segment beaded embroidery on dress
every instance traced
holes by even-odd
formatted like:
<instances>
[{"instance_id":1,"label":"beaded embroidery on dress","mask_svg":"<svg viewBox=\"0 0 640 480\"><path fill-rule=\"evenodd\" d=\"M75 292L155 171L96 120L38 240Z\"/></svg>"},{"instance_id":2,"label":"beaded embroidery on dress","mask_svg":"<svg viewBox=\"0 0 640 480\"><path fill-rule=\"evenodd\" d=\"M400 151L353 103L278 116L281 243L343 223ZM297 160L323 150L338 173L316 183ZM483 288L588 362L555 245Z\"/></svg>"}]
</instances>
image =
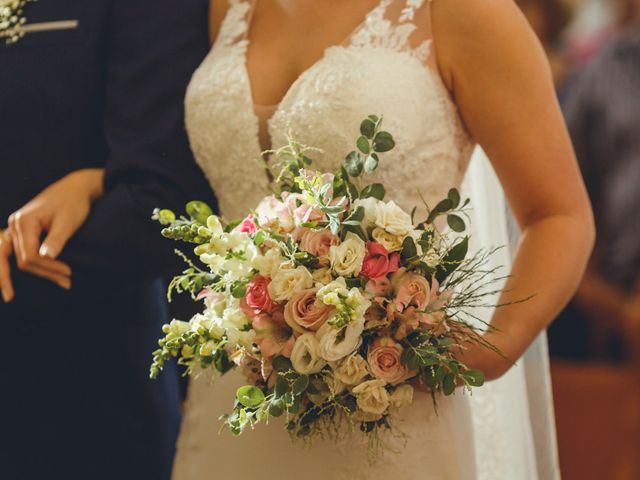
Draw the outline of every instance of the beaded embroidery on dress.
<instances>
[{"instance_id":1,"label":"beaded embroidery on dress","mask_svg":"<svg viewBox=\"0 0 640 480\"><path fill-rule=\"evenodd\" d=\"M384 115L385 126L396 138L392 165L382 162L375 174L388 188L389 196L406 209L421 204L420 195L430 204L445 196L449 186L460 185L474 146L431 60L430 7L426 0L381 0L345 42L326 48L324 56L299 76L285 95L267 126L274 149L285 144L288 131L303 143L321 148L323 152L314 156L314 165L321 171L335 170L341 164L344 152L350 151L361 119L372 113ZM327 480L341 479L358 480L399 479L469 480L479 478L474 450L474 434L468 396L459 391L452 397L441 398L436 416L430 396L417 393L413 405L402 411L396 422L407 440L389 438L390 455L374 465L368 464L366 443L356 441L357 435L337 444L318 441L309 449L292 442L278 419L238 438L217 434L220 424L217 417L230 410L225 400L244 383L239 373L230 373L212 382L203 376L191 384L174 469L174 480L200 480L208 478L239 478ZM260 126L253 101L246 61L251 0L232 0L213 49L193 76L185 99L187 129L195 157L215 190L223 217L230 219L241 217L268 192L269 180L260 159ZM507 479L491 463L484 463L493 469L493 479Z\"/></svg>"}]
</instances>

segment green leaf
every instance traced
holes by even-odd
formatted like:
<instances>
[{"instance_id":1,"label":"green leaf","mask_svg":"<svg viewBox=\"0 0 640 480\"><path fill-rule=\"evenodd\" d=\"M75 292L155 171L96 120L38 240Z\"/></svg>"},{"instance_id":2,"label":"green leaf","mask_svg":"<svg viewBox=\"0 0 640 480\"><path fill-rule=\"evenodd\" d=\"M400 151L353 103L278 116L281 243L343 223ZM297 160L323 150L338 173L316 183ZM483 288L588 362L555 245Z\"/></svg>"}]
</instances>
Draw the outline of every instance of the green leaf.
<instances>
[{"instance_id":1,"label":"green leaf","mask_svg":"<svg viewBox=\"0 0 640 480\"><path fill-rule=\"evenodd\" d=\"M355 151L351 151L345 159L345 167L349 175L353 177L357 177L362 174L363 168L363 163L361 154Z\"/></svg>"},{"instance_id":2,"label":"green leaf","mask_svg":"<svg viewBox=\"0 0 640 480\"><path fill-rule=\"evenodd\" d=\"M354 211L353 211L345 221L343 221L343 224L348 225L359 225L364 218L365 212L364 207L360 206Z\"/></svg>"},{"instance_id":3,"label":"green leaf","mask_svg":"<svg viewBox=\"0 0 640 480\"><path fill-rule=\"evenodd\" d=\"M236 393L236 397L239 402L244 406L248 408L256 408L262 404L265 398L264 393L258 388L254 386L248 385L239 388Z\"/></svg>"},{"instance_id":4,"label":"green leaf","mask_svg":"<svg viewBox=\"0 0 640 480\"><path fill-rule=\"evenodd\" d=\"M417 255L417 248L414 241L412 237L408 236L403 240L401 257L406 260L413 258Z\"/></svg>"},{"instance_id":5,"label":"green leaf","mask_svg":"<svg viewBox=\"0 0 640 480\"><path fill-rule=\"evenodd\" d=\"M461 374L461 376L466 384L475 387L479 387L483 385L485 381L485 376L483 372L478 370L468 370Z\"/></svg>"},{"instance_id":6,"label":"green leaf","mask_svg":"<svg viewBox=\"0 0 640 480\"><path fill-rule=\"evenodd\" d=\"M456 208L459 204L460 202L460 195L459 191L455 188L451 188L448 193L448 198L451 202L452 208Z\"/></svg>"},{"instance_id":7,"label":"green leaf","mask_svg":"<svg viewBox=\"0 0 640 480\"><path fill-rule=\"evenodd\" d=\"M468 251L469 237L465 237L464 239L453 246L446 254L439 265L437 275L437 280L441 283L452 273L455 271L465 258Z\"/></svg>"},{"instance_id":8,"label":"green leaf","mask_svg":"<svg viewBox=\"0 0 640 480\"><path fill-rule=\"evenodd\" d=\"M365 136L361 136L357 139L356 143L357 149L364 154L368 155L370 152L370 146L368 138Z\"/></svg>"},{"instance_id":9,"label":"green leaf","mask_svg":"<svg viewBox=\"0 0 640 480\"><path fill-rule=\"evenodd\" d=\"M208 219L213 213L210 207L205 203L201 201L190 201L186 206L186 212L192 219L196 221L202 225L206 225Z\"/></svg>"},{"instance_id":10,"label":"green leaf","mask_svg":"<svg viewBox=\"0 0 640 480\"><path fill-rule=\"evenodd\" d=\"M375 133L376 125L375 121L373 121L369 118L363 120L360 126L360 132L362 135L368 139L372 139Z\"/></svg>"},{"instance_id":11,"label":"green leaf","mask_svg":"<svg viewBox=\"0 0 640 480\"><path fill-rule=\"evenodd\" d=\"M364 171L367 173L371 173L377 169L379 162L379 158L376 153L369 155L368 155L364 163Z\"/></svg>"},{"instance_id":12,"label":"green leaf","mask_svg":"<svg viewBox=\"0 0 640 480\"><path fill-rule=\"evenodd\" d=\"M374 122L375 126L378 127L381 121L381 120L378 116L374 115L369 115L368 118L370 120L373 122Z\"/></svg>"},{"instance_id":13,"label":"green leaf","mask_svg":"<svg viewBox=\"0 0 640 480\"><path fill-rule=\"evenodd\" d=\"M385 131L381 131L376 134L373 141L373 148L375 152L383 153L391 150L395 147L395 143L393 138L390 133Z\"/></svg>"},{"instance_id":14,"label":"green leaf","mask_svg":"<svg viewBox=\"0 0 640 480\"><path fill-rule=\"evenodd\" d=\"M431 224L435 219L438 215L448 211L452 209L452 202L448 198L441 201L435 206L433 210L431 210L427 219L426 223Z\"/></svg>"},{"instance_id":15,"label":"green leaf","mask_svg":"<svg viewBox=\"0 0 640 480\"><path fill-rule=\"evenodd\" d=\"M271 416L278 417L282 416L284 414L285 408L284 402L280 399L276 399L271 402L271 403L269 407L269 413Z\"/></svg>"},{"instance_id":16,"label":"green leaf","mask_svg":"<svg viewBox=\"0 0 640 480\"><path fill-rule=\"evenodd\" d=\"M234 298L243 298L246 294L247 288L247 284L243 282L236 282L232 287L231 292Z\"/></svg>"},{"instance_id":17,"label":"green leaf","mask_svg":"<svg viewBox=\"0 0 640 480\"><path fill-rule=\"evenodd\" d=\"M266 233L262 230L257 231L253 236L253 241L256 246L260 246L265 243L264 242L266 238Z\"/></svg>"},{"instance_id":18,"label":"green leaf","mask_svg":"<svg viewBox=\"0 0 640 480\"><path fill-rule=\"evenodd\" d=\"M272 362L272 368L278 372L287 372L293 370L292 364L290 360L285 357L280 355L275 357Z\"/></svg>"},{"instance_id":19,"label":"green leaf","mask_svg":"<svg viewBox=\"0 0 640 480\"><path fill-rule=\"evenodd\" d=\"M434 389L441 383L444 377L445 369L440 365L434 365L424 369L423 376L426 385L431 388Z\"/></svg>"},{"instance_id":20,"label":"green leaf","mask_svg":"<svg viewBox=\"0 0 640 480\"><path fill-rule=\"evenodd\" d=\"M299 395L303 393L307 388L309 384L309 379L308 375L300 375L294 382L292 386L292 391L294 395Z\"/></svg>"},{"instance_id":21,"label":"green leaf","mask_svg":"<svg viewBox=\"0 0 640 480\"><path fill-rule=\"evenodd\" d=\"M289 391L289 383L283 376L279 375L278 376L274 389L274 393L276 398L282 397L284 395Z\"/></svg>"},{"instance_id":22,"label":"green leaf","mask_svg":"<svg viewBox=\"0 0 640 480\"><path fill-rule=\"evenodd\" d=\"M464 231L466 227L465 223L463 219L457 215L452 214L448 214L450 215L447 215L447 222L450 228L454 231L459 233Z\"/></svg>"},{"instance_id":23,"label":"green leaf","mask_svg":"<svg viewBox=\"0 0 640 480\"><path fill-rule=\"evenodd\" d=\"M447 373L444 377L442 384L443 392L447 396L452 394L455 390L456 383L455 380L455 375L451 373Z\"/></svg>"},{"instance_id":24,"label":"green leaf","mask_svg":"<svg viewBox=\"0 0 640 480\"><path fill-rule=\"evenodd\" d=\"M366 186L361 193L361 198L367 198L372 197L382 201L384 198L386 193L384 185L379 183L375 183Z\"/></svg>"}]
</instances>

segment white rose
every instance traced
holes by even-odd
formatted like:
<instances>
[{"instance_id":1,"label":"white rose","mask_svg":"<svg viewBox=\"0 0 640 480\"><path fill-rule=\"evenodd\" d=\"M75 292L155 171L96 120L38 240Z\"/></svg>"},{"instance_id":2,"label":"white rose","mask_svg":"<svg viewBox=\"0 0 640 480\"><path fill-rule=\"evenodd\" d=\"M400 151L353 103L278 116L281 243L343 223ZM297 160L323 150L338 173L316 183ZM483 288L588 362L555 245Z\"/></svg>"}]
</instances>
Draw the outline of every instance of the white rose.
<instances>
[{"instance_id":1,"label":"white rose","mask_svg":"<svg viewBox=\"0 0 640 480\"><path fill-rule=\"evenodd\" d=\"M377 215L377 206L380 201L372 197L361 199L357 199L353 204L352 211L360 207L364 207L364 217L361 223L362 228L366 230L372 227L375 223Z\"/></svg>"},{"instance_id":2,"label":"white rose","mask_svg":"<svg viewBox=\"0 0 640 480\"><path fill-rule=\"evenodd\" d=\"M362 268L362 264L366 253L366 247L364 241L356 235L350 232L341 244L332 246L329 251L329 256L332 268L335 273L342 276L357 276L360 272Z\"/></svg>"},{"instance_id":3,"label":"white rose","mask_svg":"<svg viewBox=\"0 0 640 480\"><path fill-rule=\"evenodd\" d=\"M296 294L313 286L313 278L310 272L303 266L292 268L288 265L282 265L275 273L268 287L268 292L271 298L277 302L281 302L289 300Z\"/></svg>"},{"instance_id":4,"label":"white rose","mask_svg":"<svg viewBox=\"0 0 640 480\"><path fill-rule=\"evenodd\" d=\"M252 267L258 271L260 275L265 276L272 277L285 260L278 248L272 248L267 250L264 255L258 255L253 258L252 262Z\"/></svg>"},{"instance_id":5,"label":"white rose","mask_svg":"<svg viewBox=\"0 0 640 480\"><path fill-rule=\"evenodd\" d=\"M383 380L378 379L376 380L367 381L353 388L352 392L356 397L358 407L364 412L369 414L382 416L381 415L386 411L390 404L390 399Z\"/></svg>"},{"instance_id":6,"label":"white rose","mask_svg":"<svg viewBox=\"0 0 640 480\"><path fill-rule=\"evenodd\" d=\"M372 233L372 236L375 241L385 247L388 252L393 252L402 250L403 239L407 236L395 235L390 233L379 227L375 227Z\"/></svg>"},{"instance_id":7,"label":"white rose","mask_svg":"<svg viewBox=\"0 0 640 480\"><path fill-rule=\"evenodd\" d=\"M387 203L379 202L376 207L376 218L375 222L376 226L393 235L400 236L405 236L414 229L411 220L411 216L398 206L392 201Z\"/></svg>"},{"instance_id":8,"label":"white rose","mask_svg":"<svg viewBox=\"0 0 640 480\"><path fill-rule=\"evenodd\" d=\"M326 365L326 361L319 356L319 344L314 334L310 333L306 333L297 338L291 354L291 359L292 365L296 372L304 374L309 374L318 373Z\"/></svg>"},{"instance_id":9,"label":"white rose","mask_svg":"<svg viewBox=\"0 0 640 480\"><path fill-rule=\"evenodd\" d=\"M319 355L327 361L337 361L353 353L359 347L361 340L361 335L364 329L364 319L359 319L352 322L342 329L338 329L326 322L316 333L319 343Z\"/></svg>"},{"instance_id":10,"label":"white rose","mask_svg":"<svg viewBox=\"0 0 640 480\"><path fill-rule=\"evenodd\" d=\"M354 354L345 358L336 365L333 371L334 377L343 383L350 386L356 385L362 382L369 373L366 360L360 354Z\"/></svg>"},{"instance_id":11,"label":"white rose","mask_svg":"<svg viewBox=\"0 0 640 480\"><path fill-rule=\"evenodd\" d=\"M399 408L410 405L413 401L414 388L408 384L402 384L395 389L390 396L390 402L391 406L395 408Z\"/></svg>"}]
</instances>

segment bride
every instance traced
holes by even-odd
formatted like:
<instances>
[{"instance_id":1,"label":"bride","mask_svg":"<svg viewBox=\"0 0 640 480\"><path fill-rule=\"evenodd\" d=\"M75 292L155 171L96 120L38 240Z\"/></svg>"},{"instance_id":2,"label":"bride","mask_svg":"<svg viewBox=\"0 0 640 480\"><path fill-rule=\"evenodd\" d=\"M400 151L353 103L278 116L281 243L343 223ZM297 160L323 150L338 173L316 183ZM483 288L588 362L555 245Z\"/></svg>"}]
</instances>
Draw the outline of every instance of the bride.
<instances>
[{"instance_id":1,"label":"bride","mask_svg":"<svg viewBox=\"0 0 640 480\"><path fill-rule=\"evenodd\" d=\"M409 209L420 202L420 194L432 205L467 174L466 184L475 207L476 247L506 244L507 239L501 186L522 232L501 303L535 294L529 301L485 314L499 331L486 334L511 360L473 348L464 353L462 360L496 380L470 396L462 391L441 400L437 415L427 394L420 394L398 420L409 441L390 445L391 452L372 466L367 462L366 449L355 437L343 443L317 442L310 449L293 443L278 422L236 438L218 434L218 417L232 408L227 401L244 381L235 372L213 382L203 376L191 384L174 470L174 480L199 480L211 478L315 479L544 479L559 479L543 330L571 296L583 271L594 237L590 208L558 106L542 50L512 0L213 0L210 18L212 50L194 75L186 96L186 121L193 151L217 194L222 214L229 219L240 217L266 194L270 181L264 168L254 161L264 149L281 146L290 130L300 142L323 149L314 159L318 170L335 170L356 137L360 120L370 114L383 114L386 129L395 135L397 147L376 173L396 202ZM468 166L476 142L485 150L501 183L496 183L481 157ZM507 255L497 263L511 264Z\"/></svg>"}]
</instances>

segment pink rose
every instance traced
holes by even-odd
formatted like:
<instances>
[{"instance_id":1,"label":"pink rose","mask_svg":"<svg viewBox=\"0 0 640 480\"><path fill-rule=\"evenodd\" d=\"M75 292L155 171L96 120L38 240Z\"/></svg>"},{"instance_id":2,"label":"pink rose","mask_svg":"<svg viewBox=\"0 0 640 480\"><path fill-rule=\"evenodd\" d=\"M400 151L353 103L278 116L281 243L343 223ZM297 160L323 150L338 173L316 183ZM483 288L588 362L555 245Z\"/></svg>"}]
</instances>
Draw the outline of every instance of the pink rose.
<instances>
[{"instance_id":1,"label":"pink rose","mask_svg":"<svg viewBox=\"0 0 640 480\"><path fill-rule=\"evenodd\" d=\"M244 312L246 314L251 317L261 313L271 313L276 309L277 305L270 297L268 291L268 287L271 281L272 280L268 277L257 275L248 283L246 294L241 304L241 308Z\"/></svg>"},{"instance_id":2,"label":"pink rose","mask_svg":"<svg viewBox=\"0 0 640 480\"><path fill-rule=\"evenodd\" d=\"M403 311L406 307L412 306L416 307L420 310L424 310L429 303L430 297L431 287L425 277L405 270L401 269L392 275L391 282L396 296L395 301L398 311Z\"/></svg>"},{"instance_id":3,"label":"pink rose","mask_svg":"<svg viewBox=\"0 0 640 480\"><path fill-rule=\"evenodd\" d=\"M330 247L334 245L338 245L340 241L338 236L334 235L327 229L317 231L307 230L302 233L300 241L300 249L313 255L319 257L328 256Z\"/></svg>"},{"instance_id":4,"label":"pink rose","mask_svg":"<svg viewBox=\"0 0 640 480\"><path fill-rule=\"evenodd\" d=\"M389 273L392 273L397 271L399 267L399 253L397 252L390 254L389 253L384 246L376 242L368 241L366 245L366 254L363 262L363 266L360 274L365 277L371 279L378 279L384 277Z\"/></svg>"},{"instance_id":5,"label":"pink rose","mask_svg":"<svg viewBox=\"0 0 640 480\"><path fill-rule=\"evenodd\" d=\"M250 234L254 233L259 229L255 223L253 214L249 214L236 228L237 231Z\"/></svg>"},{"instance_id":6,"label":"pink rose","mask_svg":"<svg viewBox=\"0 0 640 480\"><path fill-rule=\"evenodd\" d=\"M259 346L262 356L266 359L271 359L278 355L282 355L286 357L290 357L295 342L295 338L292 330L286 325L281 316L281 312L277 311L273 315L261 314L254 316L252 320L252 326L255 332L255 343Z\"/></svg>"},{"instance_id":7,"label":"pink rose","mask_svg":"<svg viewBox=\"0 0 640 480\"><path fill-rule=\"evenodd\" d=\"M392 385L400 383L408 378L410 374L408 367L402 364L400 360L403 350L402 346L389 337L382 337L373 341L369 348L367 358L371 373L377 378L381 379Z\"/></svg>"},{"instance_id":8,"label":"pink rose","mask_svg":"<svg viewBox=\"0 0 640 480\"><path fill-rule=\"evenodd\" d=\"M284 307L284 318L287 324L298 334L303 334L310 331L315 332L328 320L333 311L333 307L326 305L316 298L317 289L308 289L294 295Z\"/></svg>"},{"instance_id":9,"label":"pink rose","mask_svg":"<svg viewBox=\"0 0 640 480\"><path fill-rule=\"evenodd\" d=\"M283 231L291 231L294 227L292 214L288 204L278 199L273 195L266 197L261 201L256 209L256 213L259 225L263 227L271 227L276 226Z\"/></svg>"}]
</instances>

